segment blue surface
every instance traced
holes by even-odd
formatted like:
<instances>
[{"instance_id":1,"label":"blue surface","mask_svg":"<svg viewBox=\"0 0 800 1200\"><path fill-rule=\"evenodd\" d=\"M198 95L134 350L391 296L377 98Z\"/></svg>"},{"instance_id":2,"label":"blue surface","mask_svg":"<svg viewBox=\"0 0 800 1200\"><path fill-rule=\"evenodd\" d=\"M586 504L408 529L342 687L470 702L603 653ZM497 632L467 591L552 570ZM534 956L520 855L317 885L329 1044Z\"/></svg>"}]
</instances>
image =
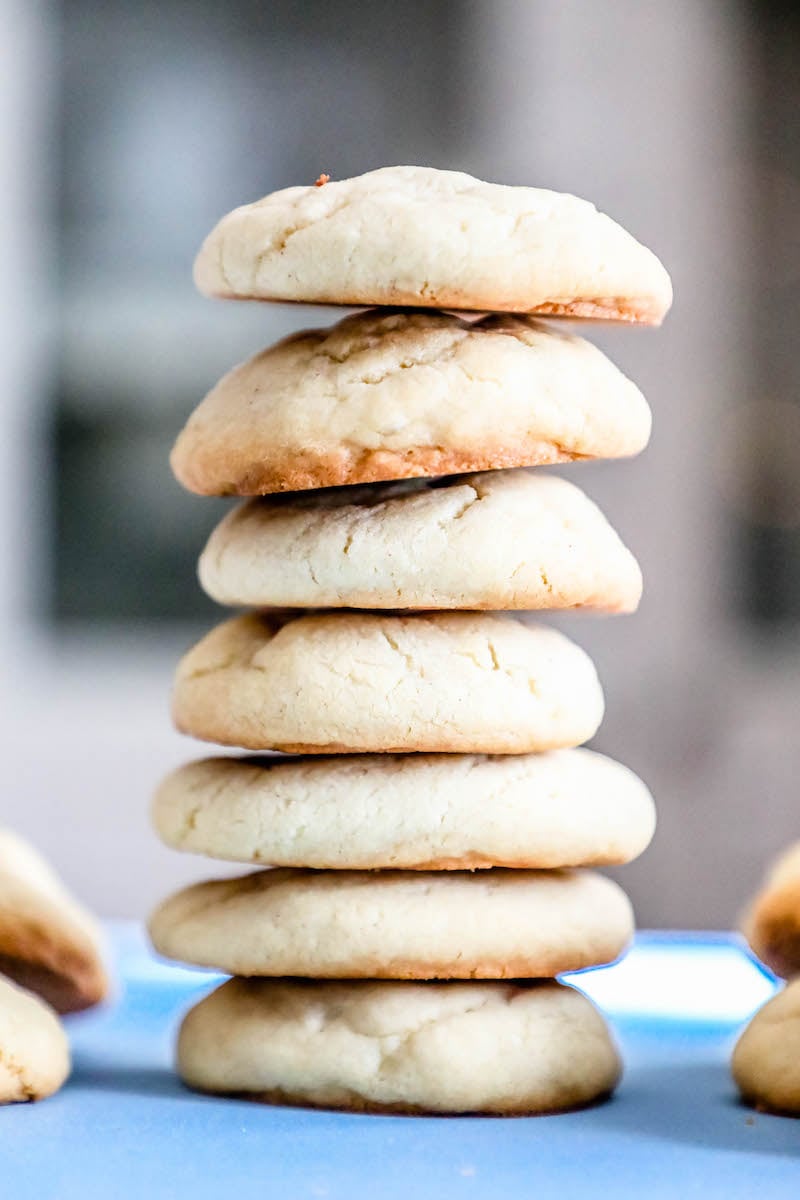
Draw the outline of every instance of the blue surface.
<instances>
[{"instance_id":1,"label":"blue surface","mask_svg":"<svg viewBox=\"0 0 800 1200\"><path fill-rule=\"evenodd\" d=\"M800 1197L800 1122L754 1113L738 1104L726 1063L738 1028L774 986L731 939L643 935L622 965L578 975L573 981L604 1004L626 1059L626 1075L614 1100L584 1112L543 1118L422 1118L365 1116L277 1108L197 1096L183 1089L170 1071L170 1043L181 1012L209 988L209 976L157 964L146 952L139 931L123 926L114 931L123 992L114 1006L70 1020L75 1065L72 1079L59 1095L43 1103L0 1109L0 1196L23 1200L206 1198L228 1196L339 1198L449 1197L596 1197Z\"/></svg>"}]
</instances>

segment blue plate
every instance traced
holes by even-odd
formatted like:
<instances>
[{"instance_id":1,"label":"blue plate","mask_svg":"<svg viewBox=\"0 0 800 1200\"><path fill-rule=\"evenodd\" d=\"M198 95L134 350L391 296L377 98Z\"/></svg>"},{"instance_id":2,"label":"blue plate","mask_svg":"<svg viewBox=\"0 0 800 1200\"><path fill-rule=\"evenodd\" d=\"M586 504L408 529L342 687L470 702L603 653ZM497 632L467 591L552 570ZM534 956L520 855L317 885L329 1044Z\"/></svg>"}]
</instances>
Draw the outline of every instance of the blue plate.
<instances>
[{"instance_id":1,"label":"blue plate","mask_svg":"<svg viewBox=\"0 0 800 1200\"><path fill-rule=\"evenodd\" d=\"M391 1200L397 1198L504 1197L567 1200L572 1197L727 1198L800 1197L800 1121L754 1113L738 1103L727 1063L737 1032L752 1011L773 992L775 984L730 936L642 934L622 964L569 977L605 1008L627 1061L625 1079L611 1102L578 1113L536 1118L424 1118L365 1116L270 1107L195 1095L182 1088L170 1070L171 1044L179 1017L217 978L159 963L149 954L138 928L121 924L111 928L122 988L115 1004L69 1020L75 1065L71 1080L59 1095L41 1104L0 1109L0 1197L12 1200L140 1200L263 1197Z\"/></svg>"}]
</instances>

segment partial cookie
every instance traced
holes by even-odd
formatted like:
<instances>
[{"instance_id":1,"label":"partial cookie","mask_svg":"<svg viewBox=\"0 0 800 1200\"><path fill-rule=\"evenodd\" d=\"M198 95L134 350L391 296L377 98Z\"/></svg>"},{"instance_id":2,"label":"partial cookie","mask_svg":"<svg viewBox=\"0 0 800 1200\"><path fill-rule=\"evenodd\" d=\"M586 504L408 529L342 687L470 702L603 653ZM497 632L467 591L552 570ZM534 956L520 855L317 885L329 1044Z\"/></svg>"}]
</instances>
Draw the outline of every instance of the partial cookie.
<instances>
[{"instance_id":1,"label":"partial cookie","mask_svg":"<svg viewBox=\"0 0 800 1200\"><path fill-rule=\"evenodd\" d=\"M783 854L772 867L761 890L753 902L743 921L743 932L755 954L779 976L788 978L800 972L800 843L795 843Z\"/></svg>"},{"instance_id":2,"label":"partial cookie","mask_svg":"<svg viewBox=\"0 0 800 1200\"><path fill-rule=\"evenodd\" d=\"M156 794L151 815L160 837L170 847L219 859L267 865L341 869L385 869L444 870L485 868L493 866L544 868L625 863L636 857L650 842L656 821L653 801L645 785L626 767L589 750L567 750L521 756L393 755L258 759L213 758L187 764L166 778Z\"/></svg>"},{"instance_id":3,"label":"partial cookie","mask_svg":"<svg viewBox=\"0 0 800 1200\"><path fill-rule=\"evenodd\" d=\"M600 511L578 487L553 476L523 470L454 477L440 486L411 482L271 497L252 501L231 511L213 532L199 562L201 586L219 603L235 606L301 608L521 610L588 608L611 612L633 612L638 605L642 584L640 567Z\"/></svg>"},{"instance_id":4,"label":"partial cookie","mask_svg":"<svg viewBox=\"0 0 800 1200\"><path fill-rule=\"evenodd\" d=\"M759 1010L741 1036L735 1048L732 1061L733 1076L745 1100L759 1109L800 1116L800 979L790 983Z\"/></svg>"},{"instance_id":5,"label":"partial cookie","mask_svg":"<svg viewBox=\"0 0 800 1200\"><path fill-rule=\"evenodd\" d=\"M69 894L43 858L25 840L6 830L0 830L0 971L26 988L41 995L59 1012L77 1011L98 1003L108 992L108 980L103 963L99 930L94 918Z\"/></svg>"},{"instance_id":6,"label":"partial cookie","mask_svg":"<svg viewBox=\"0 0 800 1200\"><path fill-rule=\"evenodd\" d=\"M352 179L330 182L322 175L316 185L284 189L225 215L206 240L195 263L195 283L205 295L354 305L408 305L449 309L526 312L659 324L672 304L670 277L656 256L588 202L570 195L532 188L490 184L458 172L399 165L380 169Z\"/></svg>"},{"instance_id":7,"label":"partial cookie","mask_svg":"<svg viewBox=\"0 0 800 1200\"><path fill-rule=\"evenodd\" d=\"M231 979L203 1000L184 1018L177 1043L178 1071L190 1087L272 1103L374 1111L454 1113L540 1114L583 1106L608 1095L619 1080L622 1066L604 1021L589 1000L576 990L549 981L527 984L274 981Z\"/></svg>"},{"instance_id":8,"label":"partial cookie","mask_svg":"<svg viewBox=\"0 0 800 1200\"><path fill-rule=\"evenodd\" d=\"M499 868L483 872L369 872L296 870L279 868L237 878L200 883L181 890L163 902L150 919L150 935L157 951L170 958L243 976L306 976L319 978L488 979L546 978L614 960L626 947L633 933L633 914L627 897L613 881L592 872L506 870Z\"/></svg>"},{"instance_id":9,"label":"partial cookie","mask_svg":"<svg viewBox=\"0 0 800 1200\"><path fill-rule=\"evenodd\" d=\"M411 751L517 754L578 745L594 735L603 715L603 696L593 664L586 654L559 632L498 614L444 613L403 616L345 611L289 617L272 614L239 616L215 628L189 652L178 666L173 696L173 716L179 730L205 740L257 750L276 749L293 752L332 753Z\"/></svg>"},{"instance_id":10,"label":"partial cookie","mask_svg":"<svg viewBox=\"0 0 800 1200\"><path fill-rule=\"evenodd\" d=\"M294 334L229 372L210 392L189 419L172 450L171 463L178 480L197 493L252 495L595 458L635 455L647 444L651 423L650 409L638 389L595 346L526 318L490 317L472 323L447 313L374 311L351 316L331 327Z\"/></svg>"},{"instance_id":11,"label":"partial cookie","mask_svg":"<svg viewBox=\"0 0 800 1200\"><path fill-rule=\"evenodd\" d=\"M66 1035L54 1011L38 997L0 976L0 1104L36 1100L47 1097L59 1089L69 1074L70 1058Z\"/></svg>"}]
</instances>

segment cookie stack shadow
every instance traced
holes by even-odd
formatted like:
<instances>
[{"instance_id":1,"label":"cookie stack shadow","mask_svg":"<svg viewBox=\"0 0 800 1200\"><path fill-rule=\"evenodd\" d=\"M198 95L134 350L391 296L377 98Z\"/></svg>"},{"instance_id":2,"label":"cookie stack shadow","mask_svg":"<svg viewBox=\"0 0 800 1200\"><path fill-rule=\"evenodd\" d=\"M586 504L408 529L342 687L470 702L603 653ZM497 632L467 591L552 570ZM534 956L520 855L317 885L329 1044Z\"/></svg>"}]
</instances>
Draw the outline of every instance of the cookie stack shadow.
<instances>
[{"instance_id":1,"label":"cookie stack shadow","mask_svg":"<svg viewBox=\"0 0 800 1200\"><path fill-rule=\"evenodd\" d=\"M213 295L376 306L325 329L299 333L233 370L207 396L178 439L171 462L179 479L196 493L253 496L222 519L200 559L201 584L219 603L253 610L221 624L188 653L178 668L172 707L177 727L193 736L262 756L209 758L180 768L161 785L152 810L158 835L173 848L268 869L188 887L165 901L150 919L151 938L162 955L234 975L186 1015L178 1040L178 1071L194 1088L272 1101L386 1111L536 1113L588 1104L614 1089L621 1065L604 1021L587 998L555 977L616 959L633 935L628 897L593 867L628 862L650 842L655 816L648 790L627 768L580 746L595 735L603 714L603 694L591 660L563 634L511 614L539 610L634 611L642 588L638 564L595 505L574 484L528 467L637 453L648 441L651 416L639 391L596 348L529 315L543 313L657 323L669 304L669 280L655 257L584 201L531 189L494 187L451 172L392 167L354 180L289 190L229 214L205 242L195 270L200 289ZM453 316L448 307L490 316Z\"/></svg>"}]
</instances>

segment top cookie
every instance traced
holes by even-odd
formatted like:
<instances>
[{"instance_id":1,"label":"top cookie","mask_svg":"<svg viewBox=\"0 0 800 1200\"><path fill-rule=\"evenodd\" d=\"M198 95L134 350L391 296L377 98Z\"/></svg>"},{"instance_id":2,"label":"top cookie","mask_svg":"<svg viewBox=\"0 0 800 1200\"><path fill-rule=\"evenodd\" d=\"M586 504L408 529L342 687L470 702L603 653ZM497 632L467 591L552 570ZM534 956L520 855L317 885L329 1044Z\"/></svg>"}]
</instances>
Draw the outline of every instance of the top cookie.
<instances>
[{"instance_id":1,"label":"top cookie","mask_svg":"<svg viewBox=\"0 0 800 1200\"><path fill-rule=\"evenodd\" d=\"M421 167L387 167L350 179L282 190L225 215L205 241L195 263L194 275L199 291L212 296L352 305L396 305L476 311L499 311L590 318L658 325L671 305L672 291L669 276L656 256L586 200L546 190L485 183L466 174Z\"/></svg>"},{"instance_id":2,"label":"top cookie","mask_svg":"<svg viewBox=\"0 0 800 1200\"><path fill-rule=\"evenodd\" d=\"M24 840L6 830L0 830L0 971L24 987L41 995L59 1012L77 1011L98 1003L108 992L108 982L101 956L99 931L92 916L70 896L42 857Z\"/></svg>"}]
</instances>

